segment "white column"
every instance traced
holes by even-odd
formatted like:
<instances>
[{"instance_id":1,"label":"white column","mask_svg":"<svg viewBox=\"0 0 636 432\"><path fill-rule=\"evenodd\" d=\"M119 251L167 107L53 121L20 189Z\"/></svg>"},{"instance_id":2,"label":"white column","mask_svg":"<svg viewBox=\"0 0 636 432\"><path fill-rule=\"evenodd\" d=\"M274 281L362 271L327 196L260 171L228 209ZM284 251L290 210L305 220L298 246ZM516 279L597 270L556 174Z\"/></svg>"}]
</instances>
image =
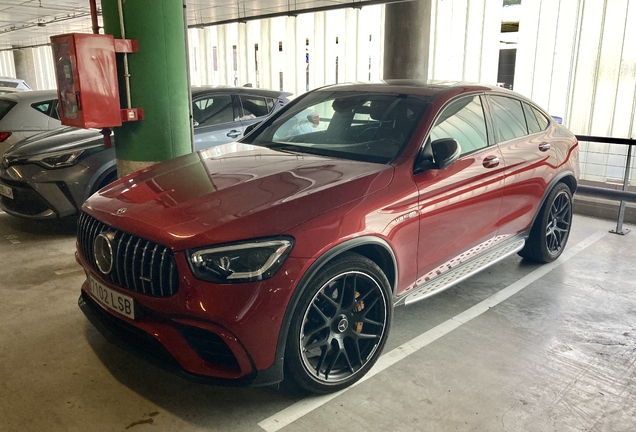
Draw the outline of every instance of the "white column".
<instances>
[{"instance_id":1,"label":"white column","mask_svg":"<svg viewBox=\"0 0 636 432\"><path fill-rule=\"evenodd\" d=\"M208 34L207 32L209 43L211 48L209 54L210 62L211 84L214 85L219 85L220 81L219 74L219 53L218 26L208 27Z\"/></svg>"},{"instance_id":2,"label":"white column","mask_svg":"<svg viewBox=\"0 0 636 432\"><path fill-rule=\"evenodd\" d=\"M327 11L325 14L325 55L324 59L325 65L324 84L327 85L335 83L337 79L335 72L335 64L336 56L338 55L337 46L335 42L337 36L336 23L336 13L339 11Z\"/></svg>"},{"instance_id":3,"label":"white column","mask_svg":"<svg viewBox=\"0 0 636 432\"><path fill-rule=\"evenodd\" d=\"M34 53L35 72L38 89L42 90L47 89L55 89L56 87L53 65L53 60L51 48L50 46L44 46L40 47L34 48L33 55Z\"/></svg>"},{"instance_id":4,"label":"white column","mask_svg":"<svg viewBox=\"0 0 636 432\"><path fill-rule=\"evenodd\" d=\"M608 136L612 134L613 117L617 107L616 100L623 53L623 43L627 24L626 20L628 0L614 0L607 3L601 41L600 54L598 60L595 93L594 97L590 131L592 135ZM632 39L627 52L636 50L636 40ZM611 106L615 109L607 109Z\"/></svg>"},{"instance_id":5,"label":"white column","mask_svg":"<svg viewBox=\"0 0 636 432\"><path fill-rule=\"evenodd\" d=\"M481 55L477 66L480 70L477 82L480 82L495 85L497 82L500 36L502 9L502 2L499 0L486 0L482 10L474 10L475 16L471 16L471 20L478 21L483 21ZM469 55L473 45L467 42L466 51L466 55ZM474 36L469 32L467 32L468 41L472 41ZM473 75L465 71L471 76Z\"/></svg>"},{"instance_id":6,"label":"white column","mask_svg":"<svg viewBox=\"0 0 636 432\"><path fill-rule=\"evenodd\" d=\"M296 17L295 26L296 41L295 45L296 49L295 53L296 69L296 81L295 96L299 96L307 91L307 65L306 61L307 45L306 46L307 41L313 33L313 25L314 23L312 14L301 14Z\"/></svg>"},{"instance_id":7,"label":"white column","mask_svg":"<svg viewBox=\"0 0 636 432\"><path fill-rule=\"evenodd\" d=\"M549 101L545 108L553 115L559 116L566 119L567 105L570 89L570 84L571 80L570 73L573 67L573 52L576 42L577 25L580 6L580 0L561 0L560 8L558 13L562 18L558 20L556 36L554 47L553 70L549 95Z\"/></svg>"},{"instance_id":8,"label":"white column","mask_svg":"<svg viewBox=\"0 0 636 432\"><path fill-rule=\"evenodd\" d=\"M279 90L284 87L285 83L281 86L280 77L280 73L283 72L283 80L285 76L284 72L285 70L285 54L286 34L285 27L286 17L278 17L273 19L270 28L272 35L272 59L270 65L271 65L272 81L272 89ZM278 46L281 41L283 44L283 52L279 51Z\"/></svg>"},{"instance_id":9,"label":"white column","mask_svg":"<svg viewBox=\"0 0 636 432\"><path fill-rule=\"evenodd\" d=\"M198 71L199 85L209 85L208 79L210 66L208 52L210 49L205 27L200 29L196 29L197 33L198 43Z\"/></svg>"},{"instance_id":10,"label":"white column","mask_svg":"<svg viewBox=\"0 0 636 432\"><path fill-rule=\"evenodd\" d=\"M239 86L242 86L248 83L249 79L249 73L248 56L249 54L248 39L249 41L247 25L246 23L238 23L238 43L237 47L238 55L238 68Z\"/></svg>"},{"instance_id":11,"label":"white column","mask_svg":"<svg viewBox=\"0 0 636 432\"><path fill-rule=\"evenodd\" d=\"M585 1L581 17L578 44L576 48L576 61L573 72L573 86L567 125L574 133L585 134L591 134L591 121L592 104L596 87L595 75L598 68L598 55L604 23L604 2ZM519 56L521 48L517 51ZM517 77L515 73L515 82Z\"/></svg>"},{"instance_id":12,"label":"white column","mask_svg":"<svg viewBox=\"0 0 636 432\"><path fill-rule=\"evenodd\" d=\"M15 77L15 69L14 60L13 56L12 51L2 51L0 54L0 76Z\"/></svg>"},{"instance_id":13,"label":"white column","mask_svg":"<svg viewBox=\"0 0 636 432\"><path fill-rule=\"evenodd\" d=\"M296 92L297 63L296 58L296 22L297 18L292 16L285 17L285 39L283 42L283 51L285 58L284 77L283 75L284 82L283 87L284 91Z\"/></svg>"},{"instance_id":14,"label":"white column","mask_svg":"<svg viewBox=\"0 0 636 432\"><path fill-rule=\"evenodd\" d=\"M384 54L385 46L384 40L385 36L385 6L383 3L380 7L380 28L378 32L378 40L377 45L379 48L378 52L379 56L378 63L377 62L378 68L376 72L377 76L377 79L383 79L384 60L385 52ZM430 72L427 76L431 76Z\"/></svg>"},{"instance_id":15,"label":"white column","mask_svg":"<svg viewBox=\"0 0 636 432\"><path fill-rule=\"evenodd\" d=\"M615 113L612 128L611 136L619 137L636 138L636 49L634 49L634 41L636 41L636 2L631 1L626 15L626 20L625 35L622 44L622 61L618 83ZM636 180L636 176L632 175L632 182Z\"/></svg>"},{"instance_id":16,"label":"white column","mask_svg":"<svg viewBox=\"0 0 636 432\"><path fill-rule=\"evenodd\" d=\"M371 34L371 26L374 24L371 19L371 11L367 8L361 8L358 13L357 27L356 31L357 41L357 52L356 81L366 82L369 81L369 67L370 47L371 41L368 39Z\"/></svg>"},{"instance_id":17,"label":"white column","mask_svg":"<svg viewBox=\"0 0 636 432\"><path fill-rule=\"evenodd\" d=\"M256 69L255 46L259 41L258 35L259 35L259 21L249 21L246 23L247 37L247 45L246 49L247 61L247 82L252 84L253 87L256 87Z\"/></svg>"},{"instance_id":18,"label":"white column","mask_svg":"<svg viewBox=\"0 0 636 432\"><path fill-rule=\"evenodd\" d=\"M262 19L260 22L260 32L261 34L259 48L259 63L260 86L267 89L273 89L272 80L272 75L271 71L272 67L272 52L274 48L272 41L272 36L270 28L271 24L271 19Z\"/></svg>"},{"instance_id":19,"label":"white column","mask_svg":"<svg viewBox=\"0 0 636 432\"><path fill-rule=\"evenodd\" d=\"M200 74L199 44L198 35L198 29L188 29L187 33L188 37L188 61L190 76L190 84L196 86L201 85Z\"/></svg>"},{"instance_id":20,"label":"white column","mask_svg":"<svg viewBox=\"0 0 636 432\"><path fill-rule=\"evenodd\" d=\"M358 58L358 48L359 44L358 37L358 20L359 10L354 8L347 8L345 11L345 35L343 43L345 44L345 52L343 65L345 70L345 82L353 82L357 80Z\"/></svg>"},{"instance_id":21,"label":"white column","mask_svg":"<svg viewBox=\"0 0 636 432\"><path fill-rule=\"evenodd\" d=\"M228 55L231 55L231 49L228 54L229 37L228 32L228 25L217 25L218 70L219 84L222 85L232 85L231 76L228 72L231 68L231 64L228 65Z\"/></svg>"},{"instance_id":22,"label":"white column","mask_svg":"<svg viewBox=\"0 0 636 432\"><path fill-rule=\"evenodd\" d=\"M318 88L325 85L325 60L326 56L325 45L326 41L325 20L325 12L314 13L314 30L313 41L310 41L310 52L309 56L310 68L310 89Z\"/></svg>"}]
</instances>

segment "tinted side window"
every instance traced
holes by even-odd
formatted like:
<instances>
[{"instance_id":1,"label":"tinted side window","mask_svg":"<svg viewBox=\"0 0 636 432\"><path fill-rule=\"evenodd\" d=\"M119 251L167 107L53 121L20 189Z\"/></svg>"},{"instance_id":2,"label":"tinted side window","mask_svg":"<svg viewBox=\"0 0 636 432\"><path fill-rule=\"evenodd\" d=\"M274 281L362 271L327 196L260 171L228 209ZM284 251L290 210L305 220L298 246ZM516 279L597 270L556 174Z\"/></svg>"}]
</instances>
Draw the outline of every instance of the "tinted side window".
<instances>
[{"instance_id":1,"label":"tinted side window","mask_svg":"<svg viewBox=\"0 0 636 432\"><path fill-rule=\"evenodd\" d=\"M49 114L50 116L51 117L57 120L59 120L59 104L57 99L53 101L52 104L53 105Z\"/></svg>"},{"instance_id":2,"label":"tinted side window","mask_svg":"<svg viewBox=\"0 0 636 432\"><path fill-rule=\"evenodd\" d=\"M527 103L522 103L528 129L530 134L536 133L541 131L542 129L531 107Z\"/></svg>"},{"instance_id":3,"label":"tinted side window","mask_svg":"<svg viewBox=\"0 0 636 432\"><path fill-rule=\"evenodd\" d=\"M0 87L18 88L18 82L12 81L4 81L0 80Z\"/></svg>"},{"instance_id":4,"label":"tinted side window","mask_svg":"<svg viewBox=\"0 0 636 432\"><path fill-rule=\"evenodd\" d=\"M202 126L217 125L234 121L234 110L231 95L217 95L215 96L197 100L193 104L193 118Z\"/></svg>"},{"instance_id":5,"label":"tinted side window","mask_svg":"<svg viewBox=\"0 0 636 432\"><path fill-rule=\"evenodd\" d=\"M47 102L35 103L30 106L44 114L48 115L51 105L51 101L45 101Z\"/></svg>"},{"instance_id":6,"label":"tinted side window","mask_svg":"<svg viewBox=\"0 0 636 432\"><path fill-rule=\"evenodd\" d=\"M32 104L31 107L40 112L55 119L59 119L59 116L57 112L57 99L48 101L37 103Z\"/></svg>"},{"instance_id":7,"label":"tinted side window","mask_svg":"<svg viewBox=\"0 0 636 432\"><path fill-rule=\"evenodd\" d=\"M0 99L0 119L2 119L16 104L16 102Z\"/></svg>"},{"instance_id":8,"label":"tinted side window","mask_svg":"<svg viewBox=\"0 0 636 432\"><path fill-rule=\"evenodd\" d=\"M545 115L533 107L532 110L533 111L541 129L541 130L545 130L548 126L549 125L549 121L545 116Z\"/></svg>"},{"instance_id":9,"label":"tinted side window","mask_svg":"<svg viewBox=\"0 0 636 432\"><path fill-rule=\"evenodd\" d=\"M526 126L525 119L520 101L506 97L500 96L491 96L490 98L495 127L499 133L499 137L498 142L505 141L527 135L528 131Z\"/></svg>"},{"instance_id":10,"label":"tinted side window","mask_svg":"<svg viewBox=\"0 0 636 432\"><path fill-rule=\"evenodd\" d=\"M266 97L267 108L269 113L271 113L273 110L275 106L276 101L275 99L267 98Z\"/></svg>"},{"instance_id":11,"label":"tinted side window","mask_svg":"<svg viewBox=\"0 0 636 432\"><path fill-rule=\"evenodd\" d=\"M240 98L244 111L244 115L243 119L250 119L265 116L269 114L270 110L266 102L265 98L259 97L249 96L245 96L241 95Z\"/></svg>"},{"instance_id":12,"label":"tinted side window","mask_svg":"<svg viewBox=\"0 0 636 432\"><path fill-rule=\"evenodd\" d=\"M480 97L476 96L461 99L452 103L446 107L436 122L430 133L430 140L433 141L444 138L454 138L460 145L462 154L474 151L488 146L488 141L485 122L485 119Z\"/></svg>"}]
</instances>

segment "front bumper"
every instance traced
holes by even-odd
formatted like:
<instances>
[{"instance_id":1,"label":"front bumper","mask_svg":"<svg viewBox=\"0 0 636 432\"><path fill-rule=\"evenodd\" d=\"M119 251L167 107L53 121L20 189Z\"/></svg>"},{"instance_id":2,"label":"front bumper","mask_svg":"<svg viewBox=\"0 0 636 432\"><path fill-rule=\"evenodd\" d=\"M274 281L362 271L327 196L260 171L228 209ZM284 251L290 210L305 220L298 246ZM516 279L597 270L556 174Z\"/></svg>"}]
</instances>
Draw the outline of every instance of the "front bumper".
<instances>
[{"instance_id":1,"label":"front bumper","mask_svg":"<svg viewBox=\"0 0 636 432\"><path fill-rule=\"evenodd\" d=\"M0 184L12 188L14 199L2 196L0 200L0 207L9 214L32 219L46 219L61 218L73 215L78 212L78 197L84 195L87 186L95 173L90 169L80 164L71 167L52 170L48 170L33 164L16 165L0 169Z\"/></svg>"},{"instance_id":2,"label":"front bumper","mask_svg":"<svg viewBox=\"0 0 636 432\"><path fill-rule=\"evenodd\" d=\"M131 320L101 305L93 296L86 281L82 287L79 306L96 328L110 341L164 369L191 380L224 385L267 385L283 380L283 366L277 352L277 343L283 317L295 284L287 275L301 264L292 261L285 271L285 266L270 280L232 286L234 293L227 291L227 286L216 286L194 279L183 270L184 253L176 255L180 274L180 287L176 294L169 297L158 298L139 293L108 283L77 253L77 260L93 278L109 288L133 298L135 303L135 319Z\"/></svg>"}]
</instances>

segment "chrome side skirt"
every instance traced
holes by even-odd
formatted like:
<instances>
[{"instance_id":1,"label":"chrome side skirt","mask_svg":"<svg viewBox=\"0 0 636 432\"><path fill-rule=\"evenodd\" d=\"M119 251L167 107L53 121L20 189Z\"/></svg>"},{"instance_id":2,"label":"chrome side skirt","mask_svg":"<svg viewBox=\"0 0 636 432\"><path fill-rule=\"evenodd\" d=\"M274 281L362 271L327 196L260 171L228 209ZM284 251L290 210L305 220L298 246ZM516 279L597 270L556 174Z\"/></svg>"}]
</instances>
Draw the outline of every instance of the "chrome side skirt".
<instances>
[{"instance_id":1,"label":"chrome side skirt","mask_svg":"<svg viewBox=\"0 0 636 432\"><path fill-rule=\"evenodd\" d=\"M404 305L408 305L424 299L438 293L459 283L490 266L519 251L525 246L525 239L517 237L505 242L499 246L490 249L426 282L401 296L394 303L395 306Z\"/></svg>"}]
</instances>

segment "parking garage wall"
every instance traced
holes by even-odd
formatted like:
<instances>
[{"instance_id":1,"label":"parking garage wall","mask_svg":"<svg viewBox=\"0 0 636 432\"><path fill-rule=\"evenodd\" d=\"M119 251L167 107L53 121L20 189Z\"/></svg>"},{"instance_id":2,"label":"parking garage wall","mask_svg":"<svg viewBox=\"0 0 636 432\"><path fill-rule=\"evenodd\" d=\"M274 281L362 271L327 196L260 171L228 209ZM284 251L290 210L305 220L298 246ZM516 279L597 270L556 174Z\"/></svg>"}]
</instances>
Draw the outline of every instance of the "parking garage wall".
<instances>
[{"instance_id":1,"label":"parking garage wall","mask_svg":"<svg viewBox=\"0 0 636 432\"><path fill-rule=\"evenodd\" d=\"M523 0L513 89L536 101L554 115L563 117L565 125L578 134L624 137L636 137L636 51L632 46L636 36L636 0ZM289 91L297 95L324 85L349 81L374 81L382 78L384 47L384 6L377 5L355 9L351 8L191 29L188 33L191 80L193 85L245 85ZM500 0L431 0L431 43L428 54L429 78L439 80L460 80L496 83L502 8ZM627 150L625 146L581 143L581 165L583 179L605 183L617 182L622 178ZM33 48L36 82L28 84L37 89L55 88L50 46ZM0 76L16 76L11 51L1 51L0 56Z\"/></svg>"},{"instance_id":2,"label":"parking garage wall","mask_svg":"<svg viewBox=\"0 0 636 432\"><path fill-rule=\"evenodd\" d=\"M55 89L53 62L53 58L50 46L40 46L42 47L27 48L26 51L33 57L33 61L35 82L26 82L30 87L35 90ZM16 77L15 65L12 51L0 51L0 76Z\"/></svg>"},{"instance_id":3,"label":"parking garage wall","mask_svg":"<svg viewBox=\"0 0 636 432\"><path fill-rule=\"evenodd\" d=\"M636 138L636 0L523 0L513 89L531 98L546 108L551 114L563 117L565 125L576 134ZM620 183L623 178L627 152L627 146L581 142L581 159L582 179L602 183ZM632 170L631 178L636 180L636 167Z\"/></svg>"},{"instance_id":4,"label":"parking garage wall","mask_svg":"<svg viewBox=\"0 0 636 432\"><path fill-rule=\"evenodd\" d=\"M15 72L15 68L12 51L2 51L0 54L0 76L15 78L16 76Z\"/></svg>"}]
</instances>

